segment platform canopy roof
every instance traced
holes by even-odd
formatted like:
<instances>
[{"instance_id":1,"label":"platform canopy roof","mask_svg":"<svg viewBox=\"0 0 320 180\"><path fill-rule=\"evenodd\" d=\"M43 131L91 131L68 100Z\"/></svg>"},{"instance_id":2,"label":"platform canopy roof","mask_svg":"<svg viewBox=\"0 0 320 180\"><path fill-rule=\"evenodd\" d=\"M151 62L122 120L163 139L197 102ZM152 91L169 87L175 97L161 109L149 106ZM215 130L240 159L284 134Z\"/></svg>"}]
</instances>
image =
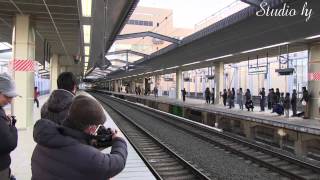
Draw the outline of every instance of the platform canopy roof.
<instances>
[{"instance_id":1,"label":"platform canopy roof","mask_svg":"<svg viewBox=\"0 0 320 180\"><path fill-rule=\"evenodd\" d=\"M63 59L67 65L74 65L75 60L81 61L85 55L84 45L90 46L88 55L89 57L88 70L93 67L98 67L103 65L104 61L102 54L107 51L113 42L116 35L120 32L128 17L135 7L139 0L111 0L107 1L101 0L0 0L0 42L12 42L12 35L15 17L17 15L30 15L31 23L34 27L36 40L36 60L43 64L45 59L49 61L49 58L44 58L45 46L49 47L51 56L54 53L68 57ZM84 38L89 39L89 42L84 42Z\"/></svg>"}]
</instances>

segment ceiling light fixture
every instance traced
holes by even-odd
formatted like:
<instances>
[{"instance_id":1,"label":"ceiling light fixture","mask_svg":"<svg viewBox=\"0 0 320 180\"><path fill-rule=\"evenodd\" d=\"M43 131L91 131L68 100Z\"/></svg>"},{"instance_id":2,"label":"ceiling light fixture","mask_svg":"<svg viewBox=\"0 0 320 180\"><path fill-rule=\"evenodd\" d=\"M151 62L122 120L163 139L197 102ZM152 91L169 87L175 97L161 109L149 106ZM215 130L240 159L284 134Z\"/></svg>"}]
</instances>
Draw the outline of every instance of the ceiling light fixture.
<instances>
[{"instance_id":1,"label":"ceiling light fixture","mask_svg":"<svg viewBox=\"0 0 320 180\"><path fill-rule=\"evenodd\" d=\"M83 30L84 42L85 44L89 44L90 43L91 31L91 25L83 25Z\"/></svg>"},{"instance_id":2,"label":"ceiling light fixture","mask_svg":"<svg viewBox=\"0 0 320 180\"><path fill-rule=\"evenodd\" d=\"M88 56L89 56L90 52L90 46L84 46L85 55Z\"/></svg>"},{"instance_id":3,"label":"ceiling light fixture","mask_svg":"<svg viewBox=\"0 0 320 180\"><path fill-rule=\"evenodd\" d=\"M81 0L82 10L82 16L85 17L91 17L92 5L92 0Z\"/></svg>"}]
</instances>

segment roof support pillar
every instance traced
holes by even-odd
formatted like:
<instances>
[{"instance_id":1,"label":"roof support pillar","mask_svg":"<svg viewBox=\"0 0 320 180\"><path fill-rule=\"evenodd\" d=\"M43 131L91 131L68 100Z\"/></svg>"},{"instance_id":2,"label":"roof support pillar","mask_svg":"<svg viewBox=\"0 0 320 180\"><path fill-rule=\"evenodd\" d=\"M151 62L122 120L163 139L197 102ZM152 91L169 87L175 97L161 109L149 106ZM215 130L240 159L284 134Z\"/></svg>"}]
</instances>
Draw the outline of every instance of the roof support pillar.
<instances>
[{"instance_id":1,"label":"roof support pillar","mask_svg":"<svg viewBox=\"0 0 320 180\"><path fill-rule=\"evenodd\" d=\"M182 71L181 69L177 69L176 72L176 98L177 100L181 100L182 98L182 94L181 90L183 89L182 86L182 82L183 84L182 79Z\"/></svg>"},{"instance_id":2,"label":"roof support pillar","mask_svg":"<svg viewBox=\"0 0 320 180\"><path fill-rule=\"evenodd\" d=\"M50 75L51 91L52 91L56 89L57 89L57 80L60 73L60 69L59 58L58 54L53 54L53 55L50 60Z\"/></svg>"},{"instance_id":3,"label":"roof support pillar","mask_svg":"<svg viewBox=\"0 0 320 180\"><path fill-rule=\"evenodd\" d=\"M218 62L220 63L215 64L215 74L214 72L215 79L214 77L215 85L215 102L213 103L217 104L221 104L222 103L220 99L220 92L223 92L224 84L224 63L222 62Z\"/></svg>"},{"instance_id":4,"label":"roof support pillar","mask_svg":"<svg viewBox=\"0 0 320 180\"><path fill-rule=\"evenodd\" d=\"M34 90L34 71L35 49L35 33L31 23L29 15L16 15L14 21L13 37L12 41L13 49L13 58L11 62L12 66L12 73L17 85L17 91L21 97L17 97L14 101L12 105L11 114L16 116L18 120L17 123L17 127L23 129L33 125Z\"/></svg>"},{"instance_id":5,"label":"roof support pillar","mask_svg":"<svg viewBox=\"0 0 320 180\"><path fill-rule=\"evenodd\" d=\"M311 98L310 96L309 101L307 104L307 109L309 109L305 111L306 115L304 116L309 117L315 119L320 119L320 68L320 45L318 44L314 44L316 45L311 45L309 48L309 55L308 84L308 90L310 94L311 92Z\"/></svg>"}]
</instances>

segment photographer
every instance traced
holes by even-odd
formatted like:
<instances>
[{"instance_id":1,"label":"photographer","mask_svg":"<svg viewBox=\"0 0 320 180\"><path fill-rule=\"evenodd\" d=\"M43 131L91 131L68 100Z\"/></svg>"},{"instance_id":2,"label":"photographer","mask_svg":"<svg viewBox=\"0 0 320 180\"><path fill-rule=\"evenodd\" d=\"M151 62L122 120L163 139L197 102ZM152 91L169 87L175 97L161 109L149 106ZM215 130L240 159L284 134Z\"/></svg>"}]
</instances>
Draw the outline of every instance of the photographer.
<instances>
[{"instance_id":1,"label":"photographer","mask_svg":"<svg viewBox=\"0 0 320 180\"><path fill-rule=\"evenodd\" d=\"M110 138L109 142L105 143L105 148L108 144L112 146L110 154L101 153L99 149L95 147L98 143L100 134L98 128L105 123L106 118L103 110L100 104L95 100L86 96L81 95L75 97L70 107L69 113L67 118L61 126L47 119L42 119L37 122L34 127L34 139L37 144L33 152L31 163L32 171L32 179L37 180L57 179L62 180L68 180L72 179L83 180L105 180L114 176L121 172L125 166L127 155L127 145L123 138L118 137L117 132L112 130L109 134ZM108 136L106 134L101 136Z\"/></svg>"},{"instance_id":2,"label":"photographer","mask_svg":"<svg viewBox=\"0 0 320 180\"><path fill-rule=\"evenodd\" d=\"M6 115L4 110L3 107L11 103L14 97L18 96L15 89L15 85L11 77L6 74L0 74L0 136L1 140L0 147L0 179L3 180L9 180L10 178L10 166L11 162L10 153L12 151L16 148L17 144L17 130L15 126L16 121L13 117L9 116Z\"/></svg>"}]
</instances>

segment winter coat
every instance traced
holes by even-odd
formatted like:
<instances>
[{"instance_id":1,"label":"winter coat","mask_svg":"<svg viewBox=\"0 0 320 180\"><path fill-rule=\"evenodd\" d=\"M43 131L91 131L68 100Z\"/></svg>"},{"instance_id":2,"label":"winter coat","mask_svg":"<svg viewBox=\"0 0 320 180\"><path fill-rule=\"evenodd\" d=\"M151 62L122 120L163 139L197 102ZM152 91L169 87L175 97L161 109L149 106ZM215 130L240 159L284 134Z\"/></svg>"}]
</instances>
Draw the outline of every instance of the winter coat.
<instances>
[{"instance_id":1,"label":"winter coat","mask_svg":"<svg viewBox=\"0 0 320 180\"><path fill-rule=\"evenodd\" d=\"M297 93L293 93L292 96L291 101L291 105L294 105L292 106L296 105L297 101Z\"/></svg>"},{"instance_id":2,"label":"winter coat","mask_svg":"<svg viewBox=\"0 0 320 180\"><path fill-rule=\"evenodd\" d=\"M205 91L205 97L210 97L210 91L211 90L207 89Z\"/></svg>"},{"instance_id":3,"label":"winter coat","mask_svg":"<svg viewBox=\"0 0 320 180\"><path fill-rule=\"evenodd\" d=\"M18 139L17 131L16 127L12 126L9 126L7 122L8 117L6 116L5 112L1 106L0 109L0 139L1 137L0 144L0 171L5 169L9 167L11 163L10 152L14 150L16 148L17 144L17 137Z\"/></svg>"},{"instance_id":4,"label":"winter coat","mask_svg":"<svg viewBox=\"0 0 320 180\"><path fill-rule=\"evenodd\" d=\"M127 147L126 143L122 138L118 137L112 140L112 146L110 154L104 153L92 146L88 145L89 137L82 132L61 126L47 119L41 119L35 124L33 134L34 140L37 144L33 152L31 160L32 180L90 180L88 179L97 180L105 180L114 176L123 170L125 166L127 157Z\"/></svg>"},{"instance_id":5,"label":"winter coat","mask_svg":"<svg viewBox=\"0 0 320 180\"><path fill-rule=\"evenodd\" d=\"M41 118L48 119L59 124L62 124L66 117L73 99L74 95L70 92L66 90L62 89L57 89L52 92L47 102L42 106L41 111Z\"/></svg>"},{"instance_id":6,"label":"winter coat","mask_svg":"<svg viewBox=\"0 0 320 180\"><path fill-rule=\"evenodd\" d=\"M245 95L246 98L246 102L250 100L251 100L251 93L250 92L246 92Z\"/></svg>"},{"instance_id":7,"label":"winter coat","mask_svg":"<svg viewBox=\"0 0 320 180\"><path fill-rule=\"evenodd\" d=\"M284 99L283 105L284 107L284 109L290 109L290 96L286 96Z\"/></svg>"}]
</instances>

